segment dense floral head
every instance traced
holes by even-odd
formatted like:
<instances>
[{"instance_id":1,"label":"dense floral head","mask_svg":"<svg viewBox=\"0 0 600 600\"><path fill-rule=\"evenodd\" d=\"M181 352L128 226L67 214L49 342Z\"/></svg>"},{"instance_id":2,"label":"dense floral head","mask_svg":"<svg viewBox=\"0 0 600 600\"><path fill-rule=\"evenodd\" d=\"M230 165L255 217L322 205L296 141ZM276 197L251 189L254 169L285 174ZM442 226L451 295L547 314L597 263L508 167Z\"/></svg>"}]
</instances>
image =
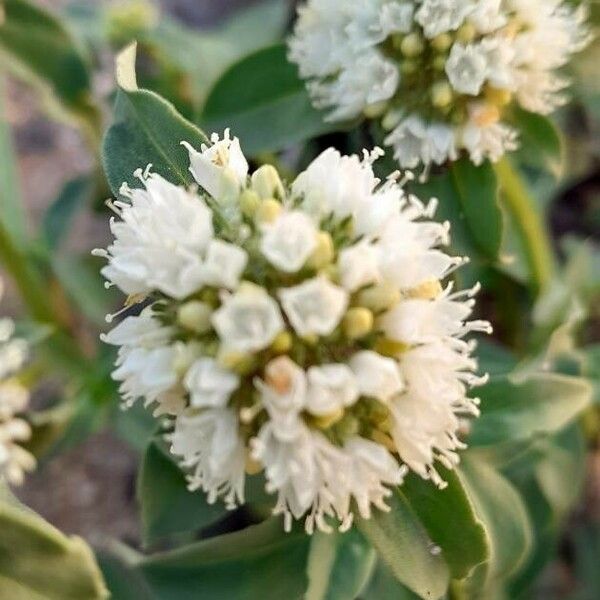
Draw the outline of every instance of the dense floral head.
<instances>
[{"instance_id":1,"label":"dense floral head","mask_svg":"<svg viewBox=\"0 0 600 600\"><path fill-rule=\"evenodd\" d=\"M333 121L356 118L361 115L379 119L386 134L386 143L394 148L395 157L403 168L443 163L455 159L463 150L477 165L487 158L496 160L517 146L517 132L509 125L511 107L517 105L531 112L548 114L564 101L563 90L569 83L559 71L574 53L583 48L589 38L585 23L585 8L574 9L561 0L360 0L349 2L334 0L309 0L300 9L294 35L290 41L290 59L298 64L301 76L309 81L309 88L316 106L329 110L328 118Z\"/></svg>"},{"instance_id":2,"label":"dense floral head","mask_svg":"<svg viewBox=\"0 0 600 600\"><path fill-rule=\"evenodd\" d=\"M9 483L17 485L23 482L25 472L33 470L35 466L35 460L31 454L18 444L28 440L31 434L30 425L24 420L16 416L27 408L29 397L28 390L15 378L15 374L22 368L27 357L27 345L24 340L13 338L14 324L12 320L5 318L0 320L0 479L4 479ZM0 279L0 299L3 293L3 285Z\"/></svg>"},{"instance_id":3,"label":"dense floral head","mask_svg":"<svg viewBox=\"0 0 600 600\"><path fill-rule=\"evenodd\" d=\"M474 375L473 344L463 339L471 331L489 331L489 323L469 320L476 290L455 293L445 280L463 261L439 249L449 241L449 226L431 221L435 201L425 205L404 191L396 173L383 183L374 176L372 163L381 153L345 157L332 149L323 152L290 186L283 184L274 168L266 165L251 174L238 142L226 137L198 150L189 146L190 170L202 190L180 188L149 172L138 172L141 188L122 188L123 199L113 204L120 217L111 223L115 241L103 255L109 260L102 273L135 300L145 299L145 307L138 316L128 316L104 338L120 349L115 373L127 406L140 397L171 423L167 438L188 474L190 489L203 489L212 503L221 496L230 508L244 502L245 476L264 471L267 491L276 495L274 513L285 515L288 528L293 518L306 517L306 530L329 530L328 517L348 528L355 510L368 519L373 506L383 510L391 488L400 485L408 468L443 487L435 466L437 461L450 468L459 461L457 451L465 446L458 435L464 417L478 415L477 400L467 397L468 388L483 381Z\"/></svg>"}]
</instances>

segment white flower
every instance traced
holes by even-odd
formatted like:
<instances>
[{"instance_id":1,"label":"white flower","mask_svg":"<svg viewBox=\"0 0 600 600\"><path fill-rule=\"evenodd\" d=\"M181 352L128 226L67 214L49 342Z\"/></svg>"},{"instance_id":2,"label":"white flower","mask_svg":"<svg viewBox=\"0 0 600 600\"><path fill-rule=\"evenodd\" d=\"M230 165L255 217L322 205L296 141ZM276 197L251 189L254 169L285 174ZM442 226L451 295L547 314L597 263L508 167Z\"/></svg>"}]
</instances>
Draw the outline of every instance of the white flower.
<instances>
[{"instance_id":1,"label":"white flower","mask_svg":"<svg viewBox=\"0 0 600 600\"><path fill-rule=\"evenodd\" d=\"M430 221L437 202L425 205L404 191L397 172L382 182L375 176L373 162L383 153L378 148L360 158L326 150L288 187L271 166L239 181L227 207L209 201L210 211L197 194L180 189L208 213L200 239L181 221L189 215L186 199L180 216L176 200L168 218L184 236L175 243L177 261L184 255L178 247L187 244L199 274L193 284L165 270L127 271L141 277L148 304L137 317L129 316L102 339L119 348L114 376L127 407L140 397L172 432L167 438L188 476L190 490L203 489L211 503L222 497L229 509L244 502L245 473L264 471L267 492L275 497L274 514L282 514L288 531L294 518L304 518L306 532L348 530L356 514L368 519L374 509L389 510L385 500L401 481L408 468L442 486L435 462L453 467L464 444L457 438L461 420L478 414L477 401L468 396L469 389L485 381L474 374L478 364L471 357L474 345L462 339L471 331L489 331L489 323L470 320L476 288L456 293L441 283L462 261L440 250L449 240L449 225ZM12 404L2 401L9 389L0 377L0 468L8 455L2 452L27 433L21 420L5 422L26 401L12 390ZM343 12L348 20L358 14L368 23L366 35L358 24L342 30L362 46L382 37L379 4L349 4ZM424 122L420 156L430 164L455 152L453 137L444 125ZM1 344L11 336L12 324L0 321L0 375L23 362L22 349ZM132 256L148 247L148 239L138 231L128 241ZM147 206L142 216L157 232L164 208L161 204L155 213ZM302 266L316 268L323 253L330 262L315 276ZM173 282L190 286L191 294L174 288ZM472 115L479 127L489 114ZM328 242L327 252L317 252L321 239ZM328 10L339 11L339 4L328 0ZM27 467L24 456L9 461ZM126 305L127 309L142 298L134 297ZM219 216L212 230L212 210ZM130 221L138 230L143 221Z\"/></svg>"},{"instance_id":2,"label":"white flower","mask_svg":"<svg viewBox=\"0 0 600 600\"><path fill-rule=\"evenodd\" d=\"M281 357L269 362L265 370L265 381L257 380L255 384L261 393L262 402L269 414L274 427L273 432L279 439L287 441L295 438L299 435L302 423L299 419L299 414L306 407L307 386L306 373L295 363L287 357Z\"/></svg>"},{"instance_id":3,"label":"white flower","mask_svg":"<svg viewBox=\"0 0 600 600\"><path fill-rule=\"evenodd\" d=\"M182 457L182 467L191 472L188 478L190 490L201 489L207 494L208 503L214 503L219 497L223 497L227 507L231 510L244 502L245 463L246 454L243 441L239 434L239 424L234 411L226 409L209 409L198 413L193 410L188 410L176 419L173 433L169 437L172 453Z\"/></svg>"},{"instance_id":4,"label":"white flower","mask_svg":"<svg viewBox=\"0 0 600 600\"><path fill-rule=\"evenodd\" d=\"M449 295L450 286L447 291L433 300L415 299L409 299L402 301L381 318L380 324L388 337L408 345L427 343L439 338L460 337L469 331L489 331L489 324L477 321L467 321L473 310L474 302L472 298L462 301L462 296L476 292L478 288L453 295Z\"/></svg>"},{"instance_id":5,"label":"white flower","mask_svg":"<svg viewBox=\"0 0 600 600\"><path fill-rule=\"evenodd\" d=\"M471 2L464 0L423 0L415 16L415 20L423 27L425 35L429 38L433 38L440 34L457 29L472 10Z\"/></svg>"},{"instance_id":6,"label":"white flower","mask_svg":"<svg viewBox=\"0 0 600 600\"><path fill-rule=\"evenodd\" d=\"M317 229L314 223L304 212L296 211L284 211L274 223L266 226L261 241L261 251L271 264L287 273L292 273L301 269L316 248L317 242Z\"/></svg>"},{"instance_id":7,"label":"white flower","mask_svg":"<svg viewBox=\"0 0 600 600\"><path fill-rule=\"evenodd\" d=\"M145 398L145 405L157 401L162 394L168 391L176 384L178 379L175 367L175 360L177 356L176 346L167 345L173 330L164 326L148 311L137 317L129 317L119 324L113 330L103 337L104 342L113 345L120 346L113 378L121 383L119 390L126 406L130 406L139 398Z\"/></svg>"},{"instance_id":8,"label":"white flower","mask_svg":"<svg viewBox=\"0 0 600 600\"><path fill-rule=\"evenodd\" d=\"M303 336L317 335L322 336L327 336L331 334L340 322L346 310L348 303L348 295L343 289L335 285L323 276L319 276L299 285L279 290L279 295L284 311L298 335Z\"/></svg>"},{"instance_id":9,"label":"white flower","mask_svg":"<svg viewBox=\"0 0 600 600\"><path fill-rule=\"evenodd\" d=\"M315 105L328 111L326 119L337 121L365 116L390 133L386 139L401 167L410 169L437 164L456 159L464 149L476 164L488 159L497 160L502 153L515 148L515 137L508 143L503 137L510 125L501 121L512 117L509 105L519 105L529 111L547 114L566 101L565 89L570 81L560 72L574 53L585 47L591 37L585 23L588 11L584 3L575 9L565 0L364 0L342 3L331 0L308 0L298 9L298 18L289 45L289 58L297 64ZM475 142L474 134L465 139L463 130L471 116L465 108L470 99L498 112L497 126L487 128ZM440 72L445 72L449 81L439 78ZM398 52L389 52L396 44Z\"/></svg>"},{"instance_id":10,"label":"white flower","mask_svg":"<svg viewBox=\"0 0 600 600\"><path fill-rule=\"evenodd\" d=\"M211 320L221 340L228 349L241 352L253 352L261 350L270 345L273 340L285 327L277 303L262 289L256 286L247 286L240 289L234 294L225 299L221 307L213 313Z\"/></svg>"},{"instance_id":11,"label":"white flower","mask_svg":"<svg viewBox=\"0 0 600 600\"><path fill-rule=\"evenodd\" d=\"M232 290L238 286L241 276L245 269L248 262L248 253L243 249L230 243L215 239L211 241L208 247L205 260L203 266L203 282L211 286L222 287Z\"/></svg>"},{"instance_id":12,"label":"white flower","mask_svg":"<svg viewBox=\"0 0 600 600\"><path fill-rule=\"evenodd\" d=\"M370 519L372 513L371 506L386 512L390 510L385 501L392 493L388 486L395 487L401 484L406 473L406 468L400 466L385 448L371 441L355 436L344 444L344 451L351 458L352 466L349 471L350 478L349 485L349 492L356 502L359 513L363 519Z\"/></svg>"},{"instance_id":13,"label":"white flower","mask_svg":"<svg viewBox=\"0 0 600 600\"><path fill-rule=\"evenodd\" d=\"M203 278L202 255L213 235L212 218L211 213L200 197L168 182L158 175L150 173L143 181L146 189L133 189L123 188L122 193L130 198L130 203L122 202L116 203L121 219L111 221L111 230L115 238L107 253L97 252L108 257L109 263L102 270L103 276L127 294L147 294L154 289L180 300L201 288Z\"/></svg>"},{"instance_id":14,"label":"white flower","mask_svg":"<svg viewBox=\"0 0 600 600\"><path fill-rule=\"evenodd\" d=\"M206 358L200 358L192 364L184 379L184 386L190 393L190 405L197 408L211 407L222 408L226 406L231 395L237 388L240 382L239 376L221 367L214 359Z\"/></svg>"},{"instance_id":15,"label":"white flower","mask_svg":"<svg viewBox=\"0 0 600 600\"><path fill-rule=\"evenodd\" d=\"M245 183L249 169L247 161L241 149L238 138L231 139L229 130L225 130L222 141L216 133L211 136L211 145L202 145L200 153L186 142L182 142L189 152L190 160L190 171L197 182L203 188L215 199L220 200L238 192Z\"/></svg>"},{"instance_id":16,"label":"white flower","mask_svg":"<svg viewBox=\"0 0 600 600\"><path fill-rule=\"evenodd\" d=\"M378 245L379 253L379 268L382 276L404 290L412 289L427 281L443 279L460 260L452 257L435 247L448 242L448 229L445 225L429 222L420 222L415 219L414 207L404 209L396 218L390 220L382 234Z\"/></svg>"},{"instance_id":17,"label":"white flower","mask_svg":"<svg viewBox=\"0 0 600 600\"><path fill-rule=\"evenodd\" d=\"M486 79L488 68L487 56L485 51L480 44L474 44L465 46L459 43L455 43L452 47L445 69L451 84L456 91L470 95L475 96L479 94Z\"/></svg>"},{"instance_id":18,"label":"white flower","mask_svg":"<svg viewBox=\"0 0 600 600\"><path fill-rule=\"evenodd\" d=\"M480 105L474 104L469 107L470 118L460 133L462 143L470 155L472 161L477 165L482 163L487 158L495 162L503 156L505 152L515 150L518 146L518 135L514 129L500 122L487 122L485 113L487 109Z\"/></svg>"},{"instance_id":19,"label":"white flower","mask_svg":"<svg viewBox=\"0 0 600 600\"><path fill-rule=\"evenodd\" d=\"M343 287L351 293L367 285L375 283L379 280L381 276L379 268L379 253L376 246L370 243L364 241L341 251L338 261L338 265L340 273L340 280Z\"/></svg>"},{"instance_id":20,"label":"white flower","mask_svg":"<svg viewBox=\"0 0 600 600\"><path fill-rule=\"evenodd\" d=\"M381 36L383 40L391 34L398 33L409 33L412 28L415 8L413 2L406 1L400 2L388 2L382 6L379 18L380 21Z\"/></svg>"},{"instance_id":21,"label":"white flower","mask_svg":"<svg viewBox=\"0 0 600 600\"><path fill-rule=\"evenodd\" d=\"M385 403L389 401L404 389L403 380L398 363L394 360L380 355L372 351L363 351L355 354L350 360L349 364L358 384L358 388L361 395L377 399Z\"/></svg>"},{"instance_id":22,"label":"white flower","mask_svg":"<svg viewBox=\"0 0 600 600\"><path fill-rule=\"evenodd\" d=\"M307 410L313 414L319 416L326 416L355 403L359 396L358 386L353 373L348 366L341 364L328 364L318 367L312 367L307 371L308 381Z\"/></svg>"},{"instance_id":23,"label":"white flower","mask_svg":"<svg viewBox=\"0 0 600 600\"><path fill-rule=\"evenodd\" d=\"M423 119L415 115L411 115L401 121L387 137L384 142L394 148L394 157L403 168L414 168L421 164L442 164L448 160L454 160L457 156L454 133L452 129L440 123L427 124Z\"/></svg>"},{"instance_id":24,"label":"white flower","mask_svg":"<svg viewBox=\"0 0 600 600\"><path fill-rule=\"evenodd\" d=\"M277 491L278 499L273 512L278 513L289 514L298 519L302 517L314 502L321 484L319 470L315 458L315 447L313 435L306 426L300 425L297 435L292 439L281 439L276 433L274 422L268 422L261 429L257 437L251 441L251 454L253 459L264 465L266 478L268 483L267 491ZM286 517L286 529L291 529L291 519Z\"/></svg>"},{"instance_id":25,"label":"white flower","mask_svg":"<svg viewBox=\"0 0 600 600\"><path fill-rule=\"evenodd\" d=\"M13 377L24 365L28 352L28 346L24 339L12 338L14 331L14 322L9 319L0 319L0 479L6 480L9 484L18 485L23 483L25 473L33 470L36 465L36 461L32 454L22 447L21 443L26 442L31 436L31 427L28 422L18 416L27 409L29 402L29 391ZM0 278L0 298L3 294L3 282Z\"/></svg>"},{"instance_id":26,"label":"white flower","mask_svg":"<svg viewBox=\"0 0 600 600\"><path fill-rule=\"evenodd\" d=\"M372 193L379 181L375 176L370 161L362 161L356 156L343 156L336 150L330 148L318 156L296 179L292 185L292 197L302 201L301 209L318 220L332 215L340 221L354 214L363 207L365 202L371 201Z\"/></svg>"}]
</instances>

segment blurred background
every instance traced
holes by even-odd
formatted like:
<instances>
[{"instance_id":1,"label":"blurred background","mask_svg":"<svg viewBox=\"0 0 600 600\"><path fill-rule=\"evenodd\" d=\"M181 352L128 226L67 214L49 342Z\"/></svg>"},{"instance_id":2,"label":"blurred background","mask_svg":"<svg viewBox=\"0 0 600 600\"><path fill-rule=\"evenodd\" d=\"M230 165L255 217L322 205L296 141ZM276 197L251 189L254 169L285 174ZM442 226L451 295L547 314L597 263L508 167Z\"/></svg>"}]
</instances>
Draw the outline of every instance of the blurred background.
<instances>
[{"instance_id":1,"label":"blurred background","mask_svg":"<svg viewBox=\"0 0 600 600\"><path fill-rule=\"evenodd\" d=\"M98 95L106 100L104 108L108 113L114 86L114 54L132 39L148 38L150 42L139 58L142 76L148 80L148 87L157 91L157 79L167 78L162 85L163 94L170 85L169 76L181 78L181 104L186 96L186 63L178 64L176 55L182 55L200 71L203 63L215 61L218 71L234 61L238 52L235 43L225 40L220 48L219 30L231 26L235 14L257 5L253 0L165 0L159 3L100 0L73 2L66 0L39 0L38 5L61 14L93 55L95 86ZM137 546L140 542L139 523L135 500L135 482L140 456L128 443L113 432L104 430L93 434L65 452L53 452L53 456L16 493L28 505L65 533L80 535L93 543L101 544L108 537L115 537ZM79 128L50 118L40 96L17 78L7 75L2 80L2 145L11 147L30 232L42 230L50 209L69 183L85 180L97 159ZM102 287L95 263L86 256L92 248L106 246L109 239L107 214L100 203L97 212L82 205L72 212L73 224L60 243L60 254L68 261L70 257L83 255L82 262L94 263L97 272L85 270L86 283L95 288ZM86 291L85 285L74 293L84 305L85 321L77 324L79 338L96 337L102 327L103 316L111 305L96 298L108 295L98 289ZM4 277L8 289L2 305L3 314L20 317L20 301L8 277ZM53 401L56 391L49 382L45 382L32 399L34 408L43 408ZM269 41L277 39L285 26L283 15L293 15L291 1L287 9L277 10ZM204 56L188 53L184 40L189 34L207 51ZM164 47L179 33L183 34L179 47ZM198 82L198 88L207 92L211 82ZM259 16L247 15L260 27ZM242 43L239 52L246 51Z\"/></svg>"},{"instance_id":2,"label":"blurred background","mask_svg":"<svg viewBox=\"0 0 600 600\"><path fill-rule=\"evenodd\" d=\"M91 60L96 117L100 124L94 132L58 115L43 96L8 70L0 79L0 178L9 181L13 164L16 181L10 183L21 197L26 217L25 227L56 250L51 267L53 275L60 281L60 292L49 287L48 294L63 311L82 352L94 357L105 313L116 306L109 292L102 290L97 261L89 256L90 249L108 245L108 218L101 202L110 195L99 171L98 134L109 120L114 86L114 54L132 39L138 39L138 74L140 86L149 88L170 99L184 116L191 117L221 73L244 54L280 39L293 18L293 2L256 3L249 0L164 0L158 4L143 0L97 1L37 0L37 4L59 14ZM102 390L103 413L90 421L85 402L78 404L79 416L61 429L59 444L53 430L61 415L49 412L38 426L48 433L49 452L39 468L16 493L21 499L62 531L82 536L98 546L111 536L137 547L141 540L135 488L141 440L145 434L139 422L119 414L114 388ZM553 312L557 306L574 301L578 293L585 295L589 309L581 334L583 346L600 342L600 304L596 295L590 302L590 284L599 279L600 196L600 41L596 41L577 61L574 67L573 101L555 117L566 136L565 165L558 184L554 176L532 176L530 182L546 215L556 248L568 265L554 294L537 310ZM597 405L586 417L589 444L585 490L562 539L557 559L545 570L536 598L600 599L600 449L597 438L600 416ZM58 377L56 381L45 381L36 388L33 403L42 413L51 408L69 385ZM20 301L6 276L8 290L1 311L20 318ZM98 378L108 378L110 360Z\"/></svg>"}]
</instances>

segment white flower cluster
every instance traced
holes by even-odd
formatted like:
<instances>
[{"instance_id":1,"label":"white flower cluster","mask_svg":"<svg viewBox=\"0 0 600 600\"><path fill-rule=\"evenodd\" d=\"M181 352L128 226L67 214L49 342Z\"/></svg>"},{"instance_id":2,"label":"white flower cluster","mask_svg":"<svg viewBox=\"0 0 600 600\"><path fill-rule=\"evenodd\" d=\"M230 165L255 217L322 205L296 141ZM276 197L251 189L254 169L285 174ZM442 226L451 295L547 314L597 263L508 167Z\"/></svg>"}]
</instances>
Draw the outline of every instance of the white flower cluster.
<instances>
[{"instance_id":1,"label":"white flower cluster","mask_svg":"<svg viewBox=\"0 0 600 600\"><path fill-rule=\"evenodd\" d=\"M264 472L267 491L276 495L275 514L284 514L286 527L305 515L307 531L330 529L329 517L348 528L352 521L353 501L362 518L370 517L372 506L385 510L390 488L401 484L407 468L443 487L434 463L438 460L449 469L458 462L457 451L465 446L458 436L462 418L478 414L477 400L467 397L467 389L484 381L474 375L473 344L463 339L470 331L489 331L489 323L469 320L476 290L452 293L452 283L443 288L441 281L463 262L438 248L448 242L449 226L430 221L435 202L427 206L404 191L396 173L382 184L373 174L372 163L380 154L346 157L331 149L324 152L289 186L285 186L272 166L263 166L251 175L237 141L227 135L198 151L188 145L191 172L203 191L178 187L148 170L136 173L144 185L138 189L122 188L123 199L111 205L120 215L110 223L115 240L108 250L95 251L109 260L102 274L131 297L127 307L138 301L147 303L139 315L127 317L103 339L119 348L115 377L127 406L141 397L172 423L167 438L187 473L190 489L203 489L211 503L221 496L229 508L244 503L245 476Z\"/></svg>"},{"instance_id":2,"label":"white flower cluster","mask_svg":"<svg viewBox=\"0 0 600 600\"><path fill-rule=\"evenodd\" d=\"M298 64L301 76L309 81L309 89L317 107L329 110L328 118L333 121L351 119L364 115L379 119L386 134L385 143L393 147L395 157L404 169L454 160L464 150L477 165L485 159L498 160L504 153L517 148L517 133L503 118L509 115L508 106L514 103L531 112L548 114L566 100L563 91L569 81L557 71L566 65L572 54L582 49L589 39L585 8L574 9L562 0L359 0L352 2L333 0L310 0L300 8L294 35L290 41L290 59Z\"/></svg>"},{"instance_id":3,"label":"white flower cluster","mask_svg":"<svg viewBox=\"0 0 600 600\"><path fill-rule=\"evenodd\" d=\"M36 463L34 457L18 444L28 440L31 434L30 425L24 420L16 416L27 408L29 401L29 394L27 389L13 377L22 368L27 357L28 349L25 340L13 338L14 324L12 320L5 318L0 320L0 478L4 478L9 483L19 486L23 481L25 472L33 470ZM0 298L3 292L3 285L0 279Z\"/></svg>"}]
</instances>

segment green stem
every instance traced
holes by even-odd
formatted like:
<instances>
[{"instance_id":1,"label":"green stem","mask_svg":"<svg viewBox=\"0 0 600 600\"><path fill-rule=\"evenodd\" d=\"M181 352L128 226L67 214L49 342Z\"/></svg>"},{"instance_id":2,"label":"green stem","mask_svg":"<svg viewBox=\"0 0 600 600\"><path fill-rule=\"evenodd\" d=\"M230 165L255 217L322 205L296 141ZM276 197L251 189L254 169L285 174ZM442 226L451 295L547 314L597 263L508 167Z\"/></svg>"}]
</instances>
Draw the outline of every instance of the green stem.
<instances>
[{"instance_id":1,"label":"green stem","mask_svg":"<svg viewBox=\"0 0 600 600\"><path fill-rule=\"evenodd\" d=\"M535 200L521 176L508 159L504 158L494 166L499 180L503 199L513 221L518 229L527 257L534 290L538 294L546 290L553 277L555 269L555 260L551 241L545 224L536 205Z\"/></svg>"},{"instance_id":2,"label":"green stem","mask_svg":"<svg viewBox=\"0 0 600 600\"><path fill-rule=\"evenodd\" d=\"M16 247L4 225L0 222L0 259L8 273L12 276L32 317L39 322L49 324L55 324L52 311L48 299L48 294L42 278L37 271L32 268L26 259Z\"/></svg>"}]
</instances>

